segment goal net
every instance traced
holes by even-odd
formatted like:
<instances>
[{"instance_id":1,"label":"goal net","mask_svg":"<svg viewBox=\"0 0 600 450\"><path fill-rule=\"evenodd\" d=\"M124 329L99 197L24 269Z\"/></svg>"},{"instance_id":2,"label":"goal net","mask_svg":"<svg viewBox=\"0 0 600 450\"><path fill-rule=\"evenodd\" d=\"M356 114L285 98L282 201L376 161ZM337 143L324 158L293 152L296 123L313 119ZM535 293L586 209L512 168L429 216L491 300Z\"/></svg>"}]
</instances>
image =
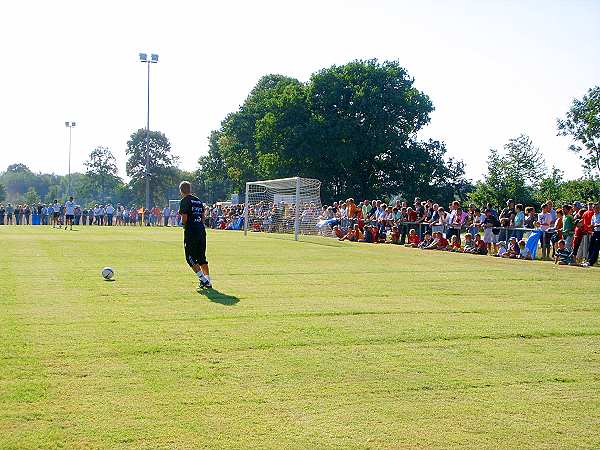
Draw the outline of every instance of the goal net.
<instances>
[{"instance_id":1,"label":"goal net","mask_svg":"<svg viewBox=\"0 0 600 450\"><path fill-rule=\"evenodd\" d=\"M251 231L261 231L279 233L293 233L296 240L300 234L317 234L316 224L321 211L320 191L321 181L314 179L295 177L281 179L247 182L246 187L244 215L244 232Z\"/></svg>"}]
</instances>

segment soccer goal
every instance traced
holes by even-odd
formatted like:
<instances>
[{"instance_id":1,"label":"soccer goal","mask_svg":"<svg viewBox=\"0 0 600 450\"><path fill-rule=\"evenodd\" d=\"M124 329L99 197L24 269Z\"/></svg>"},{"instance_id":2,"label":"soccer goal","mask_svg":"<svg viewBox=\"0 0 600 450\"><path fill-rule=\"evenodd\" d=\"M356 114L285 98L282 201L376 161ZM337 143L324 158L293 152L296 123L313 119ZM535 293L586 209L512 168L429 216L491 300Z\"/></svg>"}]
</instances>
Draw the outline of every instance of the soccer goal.
<instances>
[{"instance_id":1,"label":"soccer goal","mask_svg":"<svg viewBox=\"0 0 600 450\"><path fill-rule=\"evenodd\" d=\"M293 233L296 241L300 234L317 234L316 222L321 210L320 191L321 181L314 179L294 177L288 178L250 182L246 183L244 215L244 233L247 234L248 230L281 233Z\"/></svg>"}]
</instances>

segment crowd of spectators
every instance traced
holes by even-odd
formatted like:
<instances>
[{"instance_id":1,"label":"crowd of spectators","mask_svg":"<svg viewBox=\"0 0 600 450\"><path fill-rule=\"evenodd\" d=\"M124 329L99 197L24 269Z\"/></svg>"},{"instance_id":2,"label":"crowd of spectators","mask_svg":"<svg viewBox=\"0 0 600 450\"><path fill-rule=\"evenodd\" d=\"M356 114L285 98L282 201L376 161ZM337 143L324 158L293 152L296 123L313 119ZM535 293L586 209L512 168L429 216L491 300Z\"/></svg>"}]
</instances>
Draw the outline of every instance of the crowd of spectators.
<instances>
[{"instance_id":1,"label":"crowd of spectators","mask_svg":"<svg viewBox=\"0 0 600 450\"><path fill-rule=\"evenodd\" d=\"M556 208L551 200L543 204L538 212L534 207L515 203L512 199L507 201L505 207L499 210L488 204L483 207L472 205L464 207L457 201L452 202L447 209L431 200L415 199L412 205L399 201L390 206L379 200L356 202L351 198L343 202L335 202L330 206L324 207L317 226L327 235L329 228L338 239L361 242L398 244L427 249L471 253L518 259L535 259L538 248L541 249L541 260L553 260L558 264L592 266L597 262L600 245L600 203L587 203L576 202Z\"/></svg>"},{"instance_id":2,"label":"crowd of spectators","mask_svg":"<svg viewBox=\"0 0 600 450\"><path fill-rule=\"evenodd\" d=\"M168 206L163 208L155 207L148 209L141 207L130 207L120 204L113 205L109 204L103 205L97 204L89 207L75 206L73 213L73 225L92 226L174 226L180 225L180 218L177 212ZM66 219L67 213L65 205L56 200L51 204L24 205L0 204L0 225L53 225L55 217L58 225L66 225Z\"/></svg>"}]
</instances>

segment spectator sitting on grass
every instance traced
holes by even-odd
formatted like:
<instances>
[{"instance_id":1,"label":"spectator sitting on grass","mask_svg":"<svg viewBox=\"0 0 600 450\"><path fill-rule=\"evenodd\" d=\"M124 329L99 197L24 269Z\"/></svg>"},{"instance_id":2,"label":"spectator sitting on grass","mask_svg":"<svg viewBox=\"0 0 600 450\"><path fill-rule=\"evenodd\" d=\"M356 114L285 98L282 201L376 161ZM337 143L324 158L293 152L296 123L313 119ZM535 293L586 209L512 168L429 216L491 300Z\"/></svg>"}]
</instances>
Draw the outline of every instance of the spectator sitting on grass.
<instances>
[{"instance_id":1,"label":"spectator sitting on grass","mask_svg":"<svg viewBox=\"0 0 600 450\"><path fill-rule=\"evenodd\" d=\"M439 240L439 235L441 235L441 233L437 232L433 232L432 235L432 239L429 245L422 247L425 250L433 250L437 249L438 244Z\"/></svg>"},{"instance_id":2,"label":"spectator sitting on grass","mask_svg":"<svg viewBox=\"0 0 600 450\"><path fill-rule=\"evenodd\" d=\"M526 247L526 243L523 239L518 242L519 248L519 252L518 259L532 260L532 255L530 250Z\"/></svg>"},{"instance_id":3,"label":"spectator sitting on grass","mask_svg":"<svg viewBox=\"0 0 600 450\"><path fill-rule=\"evenodd\" d=\"M363 237L364 238L360 239L360 242L371 243L372 241L371 226L369 225L365 225L363 231Z\"/></svg>"},{"instance_id":4,"label":"spectator sitting on grass","mask_svg":"<svg viewBox=\"0 0 600 450\"><path fill-rule=\"evenodd\" d=\"M505 241L502 241L498 243L498 250L496 254L492 256L500 257L503 257L507 252L507 245Z\"/></svg>"},{"instance_id":5,"label":"spectator sitting on grass","mask_svg":"<svg viewBox=\"0 0 600 450\"><path fill-rule=\"evenodd\" d=\"M475 248L475 243L473 239L473 235L470 233L466 233L464 238L465 238L464 246L462 250L465 253L471 253Z\"/></svg>"},{"instance_id":6,"label":"spectator sitting on grass","mask_svg":"<svg viewBox=\"0 0 600 450\"><path fill-rule=\"evenodd\" d=\"M354 228L349 228L347 232L343 237L338 239L341 241L347 240L353 242L357 242L360 238L359 233L360 235L360 230L356 224Z\"/></svg>"},{"instance_id":7,"label":"spectator sitting on grass","mask_svg":"<svg viewBox=\"0 0 600 450\"><path fill-rule=\"evenodd\" d=\"M461 252L461 241L459 236L455 234L453 236L452 234L449 250L453 252Z\"/></svg>"},{"instance_id":8,"label":"spectator sitting on grass","mask_svg":"<svg viewBox=\"0 0 600 450\"><path fill-rule=\"evenodd\" d=\"M420 241L419 235L417 234L415 229L412 229L409 231L408 242L405 246L406 247L410 247L415 248L419 247Z\"/></svg>"},{"instance_id":9,"label":"spectator sitting on grass","mask_svg":"<svg viewBox=\"0 0 600 450\"><path fill-rule=\"evenodd\" d=\"M566 243L564 239L560 239L557 243L554 259L554 263L558 265L569 265L573 263L573 258L572 258L570 250L566 248Z\"/></svg>"},{"instance_id":10,"label":"spectator sitting on grass","mask_svg":"<svg viewBox=\"0 0 600 450\"><path fill-rule=\"evenodd\" d=\"M433 241L431 233L427 232L426 234L425 232L424 238L418 246L419 248L423 249L429 246L432 242Z\"/></svg>"},{"instance_id":11,"label":"spectator sitting on grass","mask_svg":"<svg viewBox=\"0 0 600 450\"><path fill-rule=\"evenodd\" d=\"M520 253L520 250L518 242L516 238L517 237L512 236L509 240L508 247L506 253L502 255L505 259L506 258L516 259Z\"/></svg>"},{"instance_id":12,"label":"spectator sitting on grass","mask_svg":"<svg viewBox=\"0 0 600 450\"><path fill-rule=\"evenodd\" d=\"M483 239L482 239L480 234L476 234L475 237L474 241L474 245L475 247L473 252L471 252L475 254L486 255L488 254L487 245Z\"/></svg>"},{"instance_id":13,"label":"spectator sitting on grass","mask_svg":"<svg viewBox=\"0 0 600 450\"><path fill-rule=\"evenodd\" d=\"M337 238L341 240L345 235L342 231L338 224L333 227L333 233Z\"/></svg>"},{"instance_id":14,"label":"spectator sitting on grass","mask_svg":"<svg viewBox=\"0 0 600 450\"><path fill-rule=\"evenodd\" d=\"M393 244L399 244L400 240L400 233L398 227L399 226L393 225L390 234L390 243Z\"/></svg>"},{"instance_id":15,"label":"spectator sitting on grass","mask_svg":"<svg viewBox=\"0 0 600 450\"><path fill-rule=\"evenodd\" d=\"M425 247L426 250L447 250L449 245L448 241L443 235L441 232L437 232L433 233L434 238L432 242L429 246Z\"/></svg>"}]
</instances>

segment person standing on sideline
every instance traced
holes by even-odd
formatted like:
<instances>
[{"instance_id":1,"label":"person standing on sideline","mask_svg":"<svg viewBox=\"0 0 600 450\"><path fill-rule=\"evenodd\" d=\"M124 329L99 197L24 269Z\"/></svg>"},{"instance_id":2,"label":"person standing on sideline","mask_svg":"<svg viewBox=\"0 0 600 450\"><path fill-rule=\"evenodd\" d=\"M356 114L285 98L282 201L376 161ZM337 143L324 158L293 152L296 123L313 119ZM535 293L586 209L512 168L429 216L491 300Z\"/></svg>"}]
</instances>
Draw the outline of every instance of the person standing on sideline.
<instances>
[{"instance_id":1,"label":"person standing on sideline","mask_svg":"<svg viewBox=\"0 0 600 450\"><path fill-rule=\"evenodd\" d=\"M182 181L179 186L181 198L179 210L184 229L184 247L186 260L188 264L196 274L199 280L198 290L205 288L212 288L209 272L208 262L205 255L206 249L206 232L204 224L204 215L205 209L203 203L195 196L191 192L191 184L187 181Z\"/></svg>"},{"instance_id":2,"label":"person standing on sideline","mask_svg":"<svg viewBox=\"0 0 600 450\"><path fill-rule=\"evenodd\" d=\"M591 220L590 226L592 230L592 233L590 241L587 261L581 265L585 267L590 267L595 265L598 259L600 251L600 203L594 204L592 209L593 213Z\"/></svg>"},{"instance_id":3,"label":"person standing on sideline","mask_svg":"<svg viewBox=\"0 0 600 450\"><path fill-rule=\"evenodd\" d=\"M115 210L111 203L106 206L107 224L108 226L112 226L113 224L113 217Z\"/></svg>"},{"instance_id":4,"label":"person standing on sideline","mask_svg":"<svg viewBox=\"0 0 600 450\"><path fill-rule=\"evenodd\" d=\"M163 218L163 224L165 227L169 226L169 220L171 212L169 206L165 206L165 207L162 212Z\"/></svg>"},{"instance_id":5,"label":"person standing on sideline","mask_svg":"<svg viewBox=\"0 0 600 450\"><path fill-rule=\"evenodd\" d=\"M59 220L60 210L60 206L57 201L56 198L50 207L50 208L52 215L52 227L55 228L57 227Z\"/></svg>"},{"instance_id":6,"label":"person standing on sideline","mask_svg":"<svg viewBox=\"0 0 600 450\"><path fill-rule=\"evenodd\" d=\"M66 201L64 206L65 212L65 231L67 228L67 226L70 226L70 230L72 230L73 223L75 210L75 204L71 195L67 201Z\"/></svg>"}]
</instances>

